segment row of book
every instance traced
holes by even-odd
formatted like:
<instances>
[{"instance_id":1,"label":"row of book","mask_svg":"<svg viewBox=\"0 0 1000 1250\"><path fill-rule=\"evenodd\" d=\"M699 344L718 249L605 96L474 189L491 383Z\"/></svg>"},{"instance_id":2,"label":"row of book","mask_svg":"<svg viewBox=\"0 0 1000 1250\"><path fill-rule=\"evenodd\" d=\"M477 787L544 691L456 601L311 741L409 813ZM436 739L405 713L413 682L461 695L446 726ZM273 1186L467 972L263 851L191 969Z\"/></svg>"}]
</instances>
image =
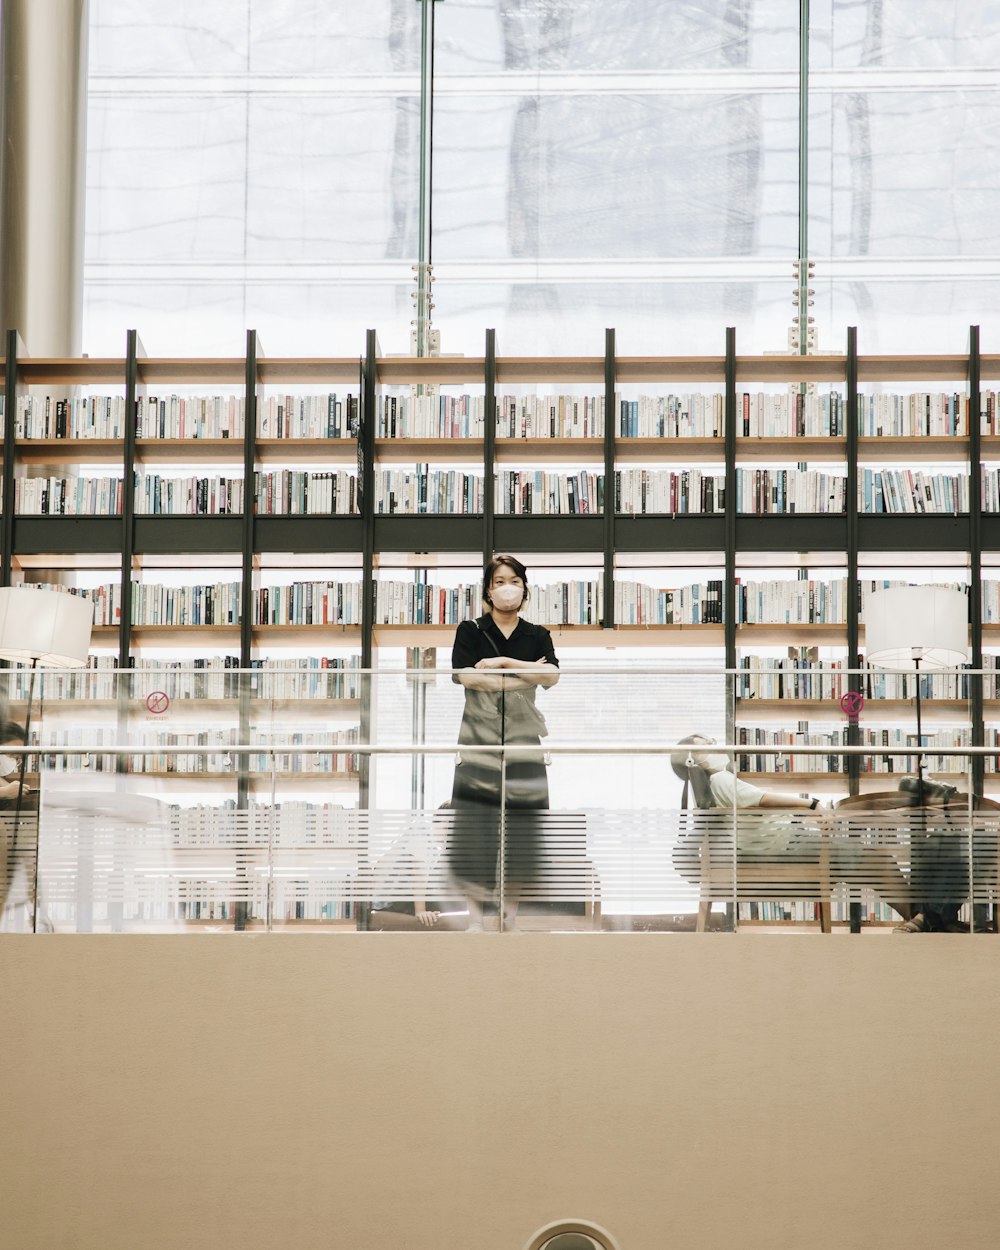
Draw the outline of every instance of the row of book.
<instances>
[{"instance_id":1,"label":"row of book","mask_svg":"<svg viewBox=\"0 0 1000 1250\"><path fill-rule=\"evenodd\" d=\"M602 438L605 430L605 403L603 395L580 396L566 395L536 396L529 395L517 396L507 394L497 397L497 438Z\"/></svg>"},{"instance_id":2,"label":"row of book","mask_svg":"<svg viewBox=\"0 0 1000 1250\"><path fill-rule=\"evenodd\" d=\"M334 393L316 395L296 396L292 395L257 397L258 436L262 438L277 439L349 439L356 436L358 416L358 397L349 394L340 398Z\"/></svg>"},{"instance_id":3,"label":"row of book","mask_svg":"<svg viewBox=\"0 0 1000 1250\"><path fill-rule=\"evenodd\" d=\"M449 625L478 617L483 612L481 581L449 588L414 581L380 580L376 583L375 615L377 622L384 624L422 624ZM536 588L532 587L532 600L536 593Z\"/></svg>"},{"instance_id":4,"label":"row of book","mask_svg":"<svg viewBox=\"0 0 1000 1250\"><path fill-rule=\"evenodd\" d=\"M618 436L625 438L722 438L725 428L725 397L721 394L694 393L641 396L636 399L625 399L616 394L616 407L618 414Z\"/></svg>"},{"instance_id":5,"label":"row of book","mask_svg":"<svg viewBox=\"0 0 1000 1250\"><path fill-rule=\"evenodd\" d=\"M17 514L107 516L122 515L124 485L122 477L77 477L70 475L63 477L16 477L14 485L14 506Z\"/></svg>"},{"instance_id":6,"label":"row of book","mask_svg":"<svg viewBox=\"0 0 1000 1250\"><path fill-rule=\"evenodd\" d=\"M771 438L844 436L846 429L846 399L836 391L802 393L797 387L778 392L742 392L737 395L737 436ZM617 433L622 438L722 438L725 428L725 396L720 393L690 393L643 396L629 400L616 393ZM937 437L967 434L969 397L957 393L919 393L859 395L859 434L872 437ZM501 396L497 398L497 436L517 438L571 438L604 436L604 396ZM379 437L481 437L484 420L485 399L480 396L384 396L379 406ZM982 433L996 433L996 392L981 392Z\"/></svg>"},{"instance_id":7,"label":"row of book","mask_svg":"<svg viewBox=\"0 0 1000 1250\"><path fill-rule=\"evenodd\" d=\"M846 477L815 470L738 468L736 472L736 512L749 514L842 513L846 510L847 486Z\"/></svg>"},{"instance_id":8,"label":"row of book","mask_svg":"<svg viewBox=\"0 0 1000 1250\"><path fill-rule=\"evenodd\" d=\"M909 394L880 393L859 397L859 435L872 437L907 437L965 435L968 431L969 397L959 394L918 392ZM981 392L982 433L991 432L988 428L991 411L989 407L990 393Z\"/></svg>"},{"instance_id":9,"label":"row of book","mask_svg":"<svg viewBox=\"0 0 1000 1250\"><path fill-rule=\"evenodd\" d=\"M615 509L618 514L719 514L725 511L725 477L695 469L681 471L626 469L615 472ZM789 469L737 469L737 510L743 514L844 513L846 503L846 477L817 471ZM477 514L483 509L483 476L419 466L414 470L377 470L375 477L376 511L381 514ZM572 515L600 513L604 506L604 474L584 471L572 473L504 469L496 476L495 505L501 514ZM254 473L256 508L259 515L352 515L358 512L357 477L350 472L279 470ZM964 513L969 511L968 475L864 469L859 484L859 505L865 513ZM155 473L136 475L135 508L144 515L227 515L243 513L243 478L220 475L178 477ZM19 514L62 515L121 515L123 486L121 477L24 477L15 479L15 508ZM983 508L986 513L1000 512L1000 469L983 470Z\"/></svg>"},{"instance_id":10,"label":"row of book","mask_svg":"<svg viewBox=\"0 0 1000 1250\"><path fill-rule=\"evenodd\" d=\"M356 515L358 510L357 476L345 472L276 471L254 473L257 515ZM135 510L143 515L242 515L244 508L243 478L220 475L179 477L150 473L135 476ZM15 509L19 515L121 515L123 499L123 479L119 477L32 477L15 479Z\"/></svg>"},{"instance_id":11,"label":"row of book","mask_svg":"<svg viewBox=\"0 0 1000 1250\"><path fill-rule=\"evenodd\" d=\"M481 615L481 582L448 588L412 581L380 580L376 585L376 621L385 624L420 624L451 625ZM574 625L599 625L603 618L603 583L601 579L572 580L531 587L529 616L533 623L553 626Z\"/></svg>"},{"instance_id":12,"label":"row of book","mask_svg":"<svg viewBox=\"0 0 1000 1250\"><path fill-rule=\"evenodd\" d=\"M178 478L151 473L140 476L136 482L135 509L138 514L150 515L242 515L244 508L244 483L242 477L209 476L201 477L197 476Z\"/></svg>"},{"instance_id":13,"label":"row of book","mask_svg":"<svg viewBox=\"0 0 1000 1250\"><path fill-rule=\"evenodd\" d=\"M739 672L735 682L735 695L742 703L756 700L839 700L850 687L845 672L846 660L819 660L816 648L788 648L788 654L783 657L744 655L738 659Z\"/></svg>"},{"instance_id":14,"label":"row of book","mask_svg":"<svg viewBox=\"0 0 1000 1250\"><path fill-rule=\"evenodd\" d=\"M145 774L203 774L234 775L243 765L250 773L353 774L358 770L358 754L342 748L358 744L360 731L355 727L337 731L253 734L252 743L261 745L261 749L242 756L226 749L237 732L233 730L200 731L185 733L159 731L150 744L174 749L161 752L120 752L112 750L119 742L119 730L114 726L88 725L46 732L37 757L41 766L47 770L111 772L122 771ZM263 740L267 735L290 750L274 750ZM55 753L51 748L68 748L71 754ZM294 746L320 748L316 750L294 750Z\"/></svg>"},{"instance_id":15,"label":"row of book","mask_svg":"<svg viewBox=\"0 0 1000 1250\"><path fill-rule=\"evenodd\" d=\"M356 515L359 509L358 479L356 475L344 471L324 472L281 470L267 473L255 472L256 511L260 515Z\"/></svg>"},{"instance_id":16,"label":"row of book","mask_svg":"<svg viewBox=\"0 0 1000 1250\"><path fill-rule=\"evenodd\" d=\"M251 673L241 673L237 655L197 656L186 660L135 659L129 668L119 670L117 654L90 654L86 668L43 671L36 680L35 696L43 707L46 700L114 700L122 688L129 699L142 702L152 690L165 693L171 701L236 698L243 688L253 696L252 709L259 712L258 701L310 699L355 700L361 696L360 656L259 657L250 661ZM27 667L21 666L0 672L0 699L26 699L32 675Z\"/></svg>"},{"instance_id":17,"label":"row of book","mask_svg":"<svg viewBox=\"0 0 1000 1250\"><path fill-rule=\"evenodd\" d=\"M774 392L738 392L736 399L738 437L843 437L846 427L846 400L839 391L802 393L797 386ZM969 396L951 392L879 393L858 396L858 433L864 437L941 437L968 433ZM668 438L722 438L725 427L725 396L718 391L626 397L615 393L619 437ZM385 438L477 438L483 436L485 399L481 394L408 394L380 395L377 408L377 436ZM127 424L124 395L59 396L30 394L18 397L15 424L17 438L122 438ZM139 438L166 439L243 438L246 400L240 395L181 396L172 394L136 399L136 431ZM497 436L520 438L601 438L604 433L604 395L498 395L497 400ZM259 395L257 401L259 436L267 438L347 439L356 436L359 397L331 392L307 395ZM980 392L980 429L986 435L999 433L996 390Z\"/></svg>"},{"instance_id":18,"label":"row of book","mask_svg":"<svg viewBox=\"0 0 1000 1250\"><path fill-rule=\"evenodd\" d=\"M615 471L615 511L620 514L654 514L723 513L725 509L725 476L694 469L677 472L640 469Z\"/></svg>"},{"instance_id":19,"label":"row of book","mask_svg":"<svg viewBox=\"0 0 1000 1250\"><path fill-rule=\"evenodd\" d=\"M380 398L377 411L376 438L465 439L483 437L485 422L485 396L432 394L418 395L385 395Z\"/></svg>"},{"instance_id":20,"label":"row of book","mask_svg":"<svg viewBox=\"0 0 1000 1250\"><path fill-rule=\"evenodd\" d=\"M837 748L848 744L848 727L825 731L792 731L743 726L736 730L736 743L752 748L735 756L737 772L788 774L842 772L846 767L846 757L837 753ZM916 770L917 734L901 728L861 729L859 745L882 750L890 753L860 756L860 771L867 773L904 773ZM934 754L935 748L961 748L971 745L971 730L964 728L951 728L935 733L923 733L924 770L947 773L964 772L968 762L960 756ZM802 746L816 747L818 751L788 754L752 751L753 746L762 747ZM996 759L987 756L987 771L996 771ZM998 739L998 732L993 732L994 744Z\"/></svg>"},{"instance_id":21,"label":"row of book","mask_svg":"<svg viewBox=\"0 0 1000 1250\"><path fill-rule=\"evenodd\" d=\"M723 581L710 579L707 583L667 589L658 589L641 583L629 581L615 581L615 622L624 626L685 625L721 624L723 620Z\"/></svg>"},{"instance_id":22,"label":"row of book","mask_svg":"<svg viewBox=\"0 0 1000 1250\"><path fill-rule=\"evenodd\" d=\"M570 474L552 472L505 470L497 474L495 493L495 507L498 512L509 515L587 515L601 512L604 505L604 474L584 471Z\"/></svg>"},{"instance_id":23,"label":"row of book","mask_svg":"<svg viewBox=\"0 0 1000 1250\"><path fill-rule=\"evenodd\" d=\"M236 395L172 396L150 396L136 400L136 436L141 439L197 440L202 439L243 439L246 409L245 398ZM123 439L127 425L125 396L85 396L65 399L49 395L26 395L18 398L15 427L17 439ZM353 438L356 432L357 397L328 394L299 396L260 396L257 401L258 433L261 438L334 439Z\"/></svg>"},{"instance_id":24,"label":"row of book","mask_svg":"<svg viewBox=\"0 0 1000 1250\"><path fill-rule=\"evenodd\" d=\"M737 577L735 604L737 624L842 624L846 621L847 599L847 582L844 577L826 580L806 578L791 579L745 580ZM877 591L913 584L899 579L874 579L858 579L862 617L870 595ZM933 584L967 593L968 587L958 583L940 583Z\"/></svg>"},{"instance_id":25,"label":"row of book","mask_svg":"<svg viewBox=\"0 0 1000 1250\"><path fill-rule=\"evenodd\" d=\"M483 476L452 470L432 470L420 466L415 471L399 470L376 470L374 477L375 511L379 514L448 514L457 515L483 513Z\"/></svg>"},{"instance_id":26,"label":"row of book","mask_svg":"<svg viewBox=\"0 0 1000 1250\"><path fill-rule=\"evenodd\" d=\"M301 581L282 586L263 587L255 592L255 623L261 625L335 625L354 626L362 624L362 582L341 582L329 580L321 582Z\"/></svg>"},{"instance_id":27,"label":"row of book","mask_svg":"<svg viewBox=\"0 0 1000 1250\"><path fill-rule=\"evenodd\" d=\"M743 656L737 661L741 670L736 679L736 697L743 702L758 700L805 700L837 702L850 689L846 661L816 659L815 648L790 648L787 657ZM916 674L887 672L879 668L868 668L860 677L860 688L865 701L910 700L916 695ZM925 672L920 675L921 699L961 701L970 698L972 679L968 672ZM995 698L1000 690L1000 655L985 655L982 667L994 670L984 678L984 698Z\"/></svg>"},{"instance_id":28,"label":"row of book","mask_svg":"<svg viewBox=\"0 0 1000 1250\"><path fill-rule=\"evenodd\" d=\"M839 624L846 621L847 580L843 578L826 581L817 579L773 580L746 580L738 578L735 589L735 619L738 624Z\"/></svg>"},{"instance_id":29,"label":"row of book","mask_svg":"<svg viewBox=\"0 0 1000 1250\"><path fill-rule=\"evenodd\" d=\"M244 398L235 395L223 396L188 396L171 395L164 397L150 396L136 400L136 436L141 439L164 439L179 440L220 439L241 440L244 434L246 405Z\"/></svg>"},{"instance_id":30,"label":"row of book","mask_svg":"<svg viewBox=\"0 0 1000 1250\"><path fill-rule=\"evenodd\" d=\"M15 437L19 439L123 439L128 425L125 399L124 395L84 395L71 398L28 394L18 396L15 417Z\"/></svg>"},{"instance_id":31,"label":"row of book","mask_svg":"<svg viewBox=\"0 0 1000 1250\"><path fill-rule=\"evenodd\" d=\"M895 470L885 469L880 471L864 469L859 480L859 507L866 513L968 513L970 508L969 475L933 473L906 469ZM1000 487L997 480L997 470L982 471L984 508L988 494L1000 504Z\"/></svg>"},{"instance_id":32,"label":"row of book","mask_svg":"<svg viewBox=\"0 0 1000 1250\"><path fill-rule=\"evenodd\" d=\"M846 578L823 580L737 580L735 601L736 623L740 625L773 624L843 624L846 618ZM255 590L257 624L360 624L362 582L329 580L300 582ZM133 624L237 624L239 618L240 582L175 586L133 582ZM616 580L616 619L622 624L723 623L723 579L711 579L700 585L659 588L627 580ZM442 621L432 617L426 622L396 606L387 614L376 613L376 623L453 623L479 614L481 586L478 580L460 589L461 595L455 600L456 588L424 586L421 595L445 594L451 606ZM120 584L111 582L82 592L95 603L95 624L117 624L121 608ZM983 580L984 621L991 624L1000 619L997 580ZM876 590L911 584L897 579L859 579L862 614L869 595ZM388 604L389 586L411 590L418 583L377 580L376 605ZM563 586L584 587L593 583L557 583L559 595ZM957 583L934 583L950 589L968 590ZM40 591L68 588L45 586Z\"/></svg>"}]
</instances>

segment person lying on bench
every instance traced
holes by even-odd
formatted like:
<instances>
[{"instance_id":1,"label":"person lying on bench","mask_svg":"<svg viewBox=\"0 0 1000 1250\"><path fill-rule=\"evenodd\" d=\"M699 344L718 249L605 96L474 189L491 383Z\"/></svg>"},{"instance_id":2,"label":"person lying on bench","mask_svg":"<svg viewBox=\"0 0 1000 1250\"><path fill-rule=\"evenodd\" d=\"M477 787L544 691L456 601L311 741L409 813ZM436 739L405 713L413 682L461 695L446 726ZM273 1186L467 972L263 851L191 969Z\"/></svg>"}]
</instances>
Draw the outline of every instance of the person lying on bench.
<instances>
[{"instance_id":1,"label":"person lying on bench","mask_svg":"<svg viewBox=\"0 0 1000 1250\"><path fill-rule=\"evenodd\" d=\"M908 881L887 849L867 845L859 838L833 832L824 833L818 820L808 820L808 813L822 814L831 811L818 799L767 791L736 776L729 755L711 750L716 740L696 733L679 741L684 748L671 754L672 769L685 783L685 806L689 785L693 791L695 807L707 809L798 812L806 819L754 818L737 823L737 857L756 862L772 859L776 862L818 862L824 837L828 844L831 879L869 884L906 922L912 917Z\"/></svg>"}]
</instances>

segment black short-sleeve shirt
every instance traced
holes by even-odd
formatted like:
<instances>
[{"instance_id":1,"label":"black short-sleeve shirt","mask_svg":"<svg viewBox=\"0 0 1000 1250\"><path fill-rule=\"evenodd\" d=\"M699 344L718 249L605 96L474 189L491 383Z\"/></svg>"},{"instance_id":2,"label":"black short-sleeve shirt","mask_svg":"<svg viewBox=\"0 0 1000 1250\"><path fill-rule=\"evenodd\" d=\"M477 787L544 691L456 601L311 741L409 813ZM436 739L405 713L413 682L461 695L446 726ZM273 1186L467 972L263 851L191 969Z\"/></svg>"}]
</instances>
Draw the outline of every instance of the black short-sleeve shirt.
<instances>
[{"instance_id":1,"label":"black short-sleeve shirt","mask_svg":"<svg viewBox=\"0 0 1000 1250\"><path fill-rule=\"evenodd\" d=\"M479 660L494 657L498 654L527 663L532 663L543 658L551 665L558 667L558 662L549 630L520 618L508 639L495 624L491 614L484 614L477 622L467 621L460 623L457 629L452 655L452 667L457 670L475 667ZM489 638L496 644L496 650L491 646Z\"/></svg>"}]
</instances>

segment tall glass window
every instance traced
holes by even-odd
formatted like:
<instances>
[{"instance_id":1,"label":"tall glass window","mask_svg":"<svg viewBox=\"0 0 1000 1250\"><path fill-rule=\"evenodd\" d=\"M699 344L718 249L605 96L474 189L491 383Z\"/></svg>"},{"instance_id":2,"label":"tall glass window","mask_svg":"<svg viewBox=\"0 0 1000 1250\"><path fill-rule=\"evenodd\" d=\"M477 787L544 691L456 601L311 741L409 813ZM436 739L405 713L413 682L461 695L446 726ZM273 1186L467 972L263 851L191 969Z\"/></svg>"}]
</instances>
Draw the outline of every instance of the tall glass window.
<instances>
[{"instance_id":1,"label":"tall glass window","mask_svg":"<svg viewBox=\"0 0 1000 1250\"><path fill-rule=\"evenodd\" d=\"M127 324L139 328L148 350L164 353L239 354L247 326L256 328L270 353L345 355L358 350L359 326L378 325L386 338L402 326L398 350L406 350L416 232L417 153L419 104L419 6L407 0L368 0L364 5L338 0L180 0L168 6L151 6L136 0L92 0L91 15L85 346L92 353L118 349Z\"/></svg>"},{"instance_id":2,"label":"tall glass window","mask_svg":"<svg viewBox=\"0 0 1000 1250\"><path fill-rule=\"evenodd\" d=\"M720 353L724 325L735 324L741 352L782 350L787 342L799 231L799 6L784 0L601 0L444 0L435 7L433 257L436 322L444 351L481 351L483 327L497 326L500 352L600 352L606 325L618 328L621 352ZM120 350L124 327L138 326L149 351L236 354L248 325L259 330L267 352L342 354L358 351L364 326L375 325L388 351L408 351L418 234L421 5L406 0L181 0L164 7L133 0L91 0L85 347L91 353ZM990 157L1000 131L1000 30L991 5L941 6L926 0L811 0L809 32L807 229L819 349L842 350L845 325L859 325L862 351L958 350L1000 295L1000 221L994 211L1000 172Z\"/></svg>"},{"instance_id":3,"label":"tall glass window","mask_svg":"<svg viewBox=\"0 0 1000 1250\"><path fill-rule=\"evenodd\" d=\"M1000 224L995 209L1000 173L991 157L1000 136L1000 88L995 70L1000 49L996 4L944 6L908 0L815 0L811 7L809 198L810 253L816 257L816 315L822 338L839 342L846 324L858 324L860 351L961 351L967 346L967 325L984 319L1000 294Z\"/></svg>"}]
</instances>

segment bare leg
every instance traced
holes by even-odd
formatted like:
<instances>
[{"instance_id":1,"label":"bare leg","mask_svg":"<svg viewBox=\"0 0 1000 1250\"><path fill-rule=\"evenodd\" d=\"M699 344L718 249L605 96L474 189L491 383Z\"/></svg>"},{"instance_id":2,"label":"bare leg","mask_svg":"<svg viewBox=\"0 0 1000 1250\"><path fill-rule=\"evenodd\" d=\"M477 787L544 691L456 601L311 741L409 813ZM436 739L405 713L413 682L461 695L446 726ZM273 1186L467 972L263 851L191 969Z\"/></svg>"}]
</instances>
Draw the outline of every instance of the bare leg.
<instances>
[{"instance_id":1,"label":"bare leg","mask_svg":"<svg viewBox=\"0 0 1000 1250\"><path fill-rule=\"evenodd\" d=\"M508 884L506 890L506 897L502 900L504 929L509 932L517 930L517 914L521 892L521 884Z\"/></svg>"},{"instance_id":2,"label":"bare leg","mask_svg":"<svg viewBox=\"0 0 1000 1250\"><path fill-rule=\"evenodd\" d=\"M469 915L469 919L467 927L468 932L484 932L483 906L481 900L470 894L466 899Z\"/></svg>"}]
</instances>

